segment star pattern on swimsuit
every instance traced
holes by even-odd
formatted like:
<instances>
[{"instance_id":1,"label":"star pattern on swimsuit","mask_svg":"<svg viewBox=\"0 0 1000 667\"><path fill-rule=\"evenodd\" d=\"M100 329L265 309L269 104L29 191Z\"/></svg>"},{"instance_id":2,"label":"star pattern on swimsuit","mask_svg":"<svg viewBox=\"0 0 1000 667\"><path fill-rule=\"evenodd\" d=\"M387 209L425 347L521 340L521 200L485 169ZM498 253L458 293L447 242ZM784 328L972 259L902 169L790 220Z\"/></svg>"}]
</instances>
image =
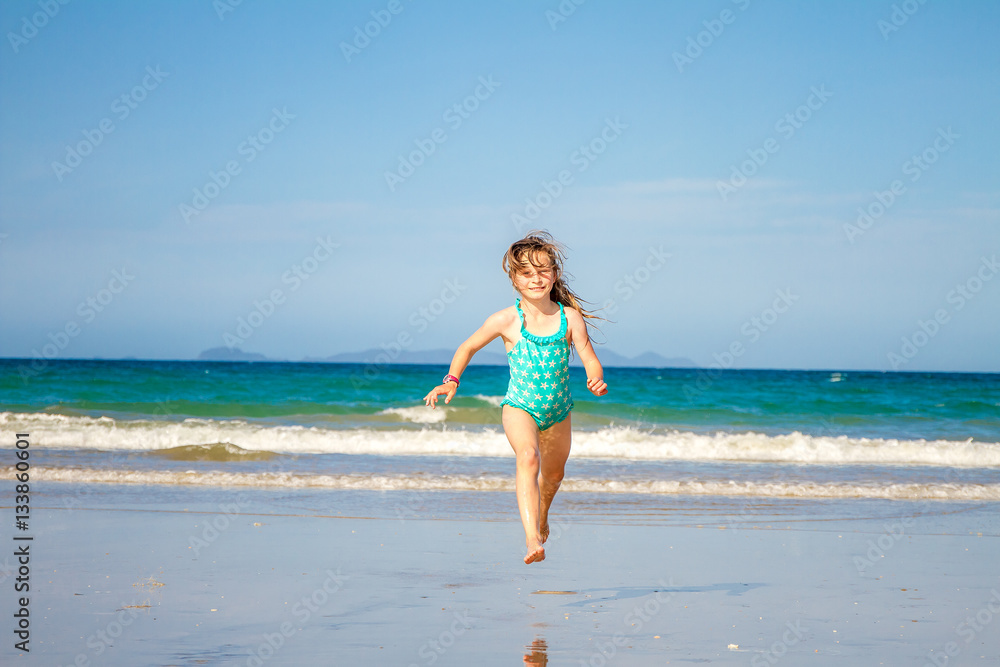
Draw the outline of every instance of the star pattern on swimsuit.
<instances>
[{"instance_id":1,"label":"star pattern on swimsuit","mask_svg":"<svg viewBox=\"0 0 1000 667\"><path fill-rule=\"evenodd\" d=\"M503 403L527 410L541 429L549 428L555 422L564 419L573 406L568 384L568 369L569 347L564 335L565 329L565 315L562 320L559 333L548 336L534 336L524 328L523 313L519 313L522 326L522 337L507 353L510 370L508 390ZM544 378L544 382L537 381Z\"/></svg>"}]
</instances>

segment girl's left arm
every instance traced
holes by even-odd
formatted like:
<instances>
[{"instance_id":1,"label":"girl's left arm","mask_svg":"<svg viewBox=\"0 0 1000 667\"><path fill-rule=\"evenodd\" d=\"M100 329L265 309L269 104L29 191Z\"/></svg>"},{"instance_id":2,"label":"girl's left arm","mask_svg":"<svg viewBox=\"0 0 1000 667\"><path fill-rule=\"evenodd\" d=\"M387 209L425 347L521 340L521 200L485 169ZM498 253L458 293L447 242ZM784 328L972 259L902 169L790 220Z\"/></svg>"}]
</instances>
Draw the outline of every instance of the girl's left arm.
<instances>
[{"instance_id":1,"label":"girl's left arm","mask_svg":"<svg viewBox=\"0 0 1000 667\"><path fill-rule=\"evenodd\" d=\"M597 356L589 337L584 319L579 313L571 309L566 309L568 327L570 332L570 338L584 366L587 377L587 387L595 396L602 396L608 393L608 388L603 377L603 367Z\"/></svg>"}]
</instances>

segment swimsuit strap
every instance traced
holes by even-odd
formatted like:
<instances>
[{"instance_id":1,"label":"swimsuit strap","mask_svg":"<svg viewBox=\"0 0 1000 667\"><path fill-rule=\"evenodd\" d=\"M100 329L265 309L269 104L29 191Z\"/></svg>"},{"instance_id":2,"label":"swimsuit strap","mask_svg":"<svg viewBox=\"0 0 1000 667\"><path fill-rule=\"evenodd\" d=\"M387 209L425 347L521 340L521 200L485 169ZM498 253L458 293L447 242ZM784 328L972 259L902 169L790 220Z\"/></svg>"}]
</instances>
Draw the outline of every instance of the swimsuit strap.
<instances>
[{"instance_id":1,"label":"swimsuit strap","mask_svg":"<svg viewBox=\"0 0 1000 667\"><path fill-rule=\"evenodd\" d=\"M520 304L520 299L517 299L516 304L517 309L521 322L521 333L523 338L535 343L550 343L566 336L568 326L563 305L562 303L558 303L560 310L560 329L555 333L548 336L541 336L533 334L526 329L524 314Z\"/></svg>"}]
</instances>

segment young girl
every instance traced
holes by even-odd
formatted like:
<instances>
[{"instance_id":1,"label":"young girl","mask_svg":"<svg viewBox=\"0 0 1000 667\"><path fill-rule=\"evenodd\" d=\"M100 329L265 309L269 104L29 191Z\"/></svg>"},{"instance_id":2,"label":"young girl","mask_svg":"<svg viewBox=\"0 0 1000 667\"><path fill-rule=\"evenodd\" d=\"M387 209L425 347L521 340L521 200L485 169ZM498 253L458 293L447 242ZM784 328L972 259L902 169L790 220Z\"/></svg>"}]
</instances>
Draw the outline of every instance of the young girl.
<instances>
[{"instance_id":1,"label":"young girl","mask_svg":"<svg viewBox=\"0 0 1000 667\"><path fill-rule=\"evenodd\" d=\"M548 511L562 481L571 443L571 410L573 406L568 379L569 345L573 343L586 370L588 389L598 397L607 393L602 366L591 345L585 319L596 317L580 307L577 296L566 286L562 264L564 257L562 249L547 232L534 231L510 246L501 263L520 297L515 304L488 317L482 327L460 345L453 358L448 376L423 399L432 409L441 394L448 404L458 389L460 377L475 353L499 336L504 341L510 368L510 381L502 406L502 422L505 434L516 455L516 494L526 538L527 553L523 561L527 564L545 559L544 543L549 536Z\"/></svg>"}]
</instances>

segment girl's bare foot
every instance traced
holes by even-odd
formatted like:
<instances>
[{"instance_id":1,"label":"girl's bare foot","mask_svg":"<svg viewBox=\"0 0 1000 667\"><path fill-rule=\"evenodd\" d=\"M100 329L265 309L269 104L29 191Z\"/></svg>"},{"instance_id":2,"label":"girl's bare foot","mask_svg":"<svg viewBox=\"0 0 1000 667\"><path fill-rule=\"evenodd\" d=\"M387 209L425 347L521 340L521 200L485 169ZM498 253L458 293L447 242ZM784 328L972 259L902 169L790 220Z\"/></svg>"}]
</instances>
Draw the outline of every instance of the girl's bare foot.
<instances>
[{"instance_id":1,"label":"girl's bare foot","mask_svg":"<svg viewBox=\"0 0 1000 667\"><path fill-rule=\"evenodd\" d=\"M539 562L545 560L545 551L540 541L536 541L532 542L530 540L527 544L527 554L524 559L525 564L530 564L534 562Z\"/></svg>"}]
</instances>

